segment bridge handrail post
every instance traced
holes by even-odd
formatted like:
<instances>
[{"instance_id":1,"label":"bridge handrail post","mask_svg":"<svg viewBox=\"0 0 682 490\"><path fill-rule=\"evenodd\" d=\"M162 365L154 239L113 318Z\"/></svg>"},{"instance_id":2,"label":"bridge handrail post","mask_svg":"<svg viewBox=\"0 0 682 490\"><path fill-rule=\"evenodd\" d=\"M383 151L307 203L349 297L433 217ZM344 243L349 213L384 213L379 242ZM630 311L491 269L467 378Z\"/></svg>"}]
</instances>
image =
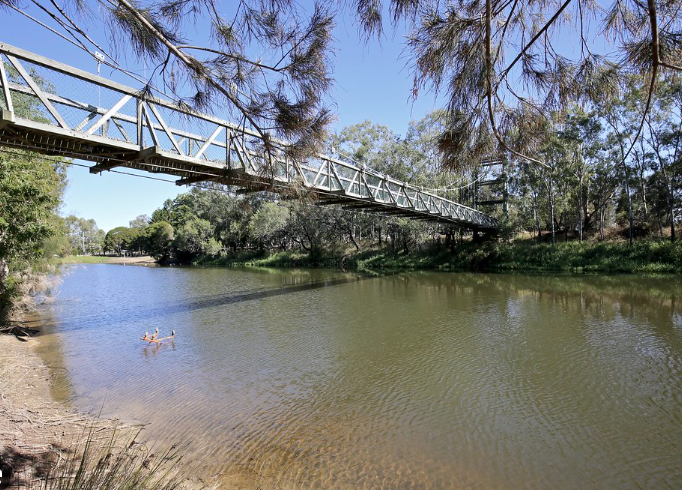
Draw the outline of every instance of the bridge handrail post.
<instances>
[{"instance_id":1,"label":"bridge handrail post","mask_svg":"<svg viewBox=\"0 0 682 490\"><path fill-rule=\"evenodd\" d=\"M3 97L5 101L5 106L7 110L11 113L13 113L13 105L9 85L4 66L4 62L2 60L2 56L0 53L0 83L2 83L3 89Z\"/></svg>"},{"instance_id":2,"label":"bridge handrail post","mask_svg":"<svg viewBox=\"0 0 682 490\"><path fill-rule=\"evenodd\" d=\"M232 135L231 131L229 127L225 125L225 146L226 152L225 163L228 170L231 169L231 145Z\"/></svg>"},{"instance_id":3,"label":"bridge handrail post","mask_svg":"<svg viewBox=\"0 0 682 490\"><path fill-rule=\"evenodd\" d=\"M136 97L136 117L137 121L136 125L137 135L137 143L139 146L139 150L142 151L143 147L143 103L141 97Z\"/></svg>"}]
</instances>

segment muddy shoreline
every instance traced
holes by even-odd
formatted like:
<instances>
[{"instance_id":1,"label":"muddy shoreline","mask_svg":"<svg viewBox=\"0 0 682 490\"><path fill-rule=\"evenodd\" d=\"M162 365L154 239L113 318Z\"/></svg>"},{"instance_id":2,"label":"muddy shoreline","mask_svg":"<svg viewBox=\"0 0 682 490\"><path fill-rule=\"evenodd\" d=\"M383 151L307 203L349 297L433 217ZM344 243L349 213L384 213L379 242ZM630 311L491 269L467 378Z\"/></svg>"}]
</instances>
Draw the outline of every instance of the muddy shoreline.
<instances>
[{"instance_id":1,"label":"muddy shoreline","mask_svg":"<svg viewBox=\"0 0 682 490\"><path fill-rule=\"evenodd\" d=\"M12 335L0 335L0 465L3 471L2 489L7 483L12 488L42 488L41 477L60 461L79 454L85 441L90 440L94 445L101 444L104 448L114 436L116 451L133 443L143 445L143 426L127 424L115 418L107 419L80 412L54 399L51 390L55 375L37 352L44 340L39 335L27 341L20 341ZM194 480L183 480L180 487L185 489L210 488L207 482ZM12 473L11 479L7 479L7 473Z\"/></svg>"}]
</instances>

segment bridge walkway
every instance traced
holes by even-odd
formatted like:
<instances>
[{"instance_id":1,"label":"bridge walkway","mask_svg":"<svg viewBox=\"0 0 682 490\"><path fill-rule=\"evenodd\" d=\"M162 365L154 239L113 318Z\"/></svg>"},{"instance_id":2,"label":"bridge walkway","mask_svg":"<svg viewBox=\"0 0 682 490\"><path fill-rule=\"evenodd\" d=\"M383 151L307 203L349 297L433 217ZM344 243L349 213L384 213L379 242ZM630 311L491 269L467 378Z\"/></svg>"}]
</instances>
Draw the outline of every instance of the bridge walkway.
<instances>
[{"instance_id":1,"label":"bridge walkway","mask_svg":"<svg viewBox=\"0 0 682 490\"><path fill-rule=\"evenodd\" d=\"M122 84L0 42L0 146L17 148L93 162L90 172L97 173L121 167L178 177L177 186L209 181L250 190L265 190L295 195L302 191L315 194L321 203L337 203L363 210L453 224L475 230L494 230L498 222L491 216L370 169L321 154L302 162L293 161L285 156L286 143L275 140L275 157L268 162L261 150L263 143L257 132L207 114L203 114L171 101L156 97Z\"/></svg>"}]
</instances>

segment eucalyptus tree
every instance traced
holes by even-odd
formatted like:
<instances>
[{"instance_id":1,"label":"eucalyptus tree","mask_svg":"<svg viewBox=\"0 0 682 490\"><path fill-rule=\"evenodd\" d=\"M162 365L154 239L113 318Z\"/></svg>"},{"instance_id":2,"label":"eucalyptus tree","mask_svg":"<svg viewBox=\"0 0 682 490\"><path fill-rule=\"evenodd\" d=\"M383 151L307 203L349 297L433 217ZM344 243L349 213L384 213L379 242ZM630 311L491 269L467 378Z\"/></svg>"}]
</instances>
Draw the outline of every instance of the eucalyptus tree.
<instances>
[{"instance_id":1,"label":"eucalyptus tree","mask_svg":"<svg viewBox=\"0 0 682 490\"><path fill-rule=\"evenodd\" d=\"M619 189L615 168L608 156L608 152L602 151L598 153L597 158L591 172L589 181L590 185L588 194L593 202L594 210L598 217L598 235L600 240L604 240L605 236L605 229L609 207L613 200L617 190Z\"/></svg>"},{"instance_id":2,"label":"eucalyptus tree","mask_svg":"<svg viewBox=\"0 0 682 490\"><path fill-rule=\"evenodd\" d=\"M329 226L328 216L329 211L323 207L311 205L304 201L291 201L288 205L291 215L288 227L291 240L307 252L312 259L317 259L321 257L323 244L335 236Z\"/></svg>"},{"instance_id":3,"label":"eucalyptus tree","mask_svg":"<svg viewBox=\"0 0 682 490\"><path fill-rule=\"evenodd\" d=\"M286 249L287 231L287 227L290 216L290 210L285 206L275 202L270 201L262 203L254 214L250 217L248 227L249 235L258 242L258 246L262 250L278 247L282 249Z\"/></svg>"},{"instance_id":4,"label":"eucalyptus tree","mask_svg":"<svg viewBox=\"0 0 682 490\"><path fill-rule=\"evenodd\" d=\"M670 226L671 240L676 241L676 209L679 204L680 182L682 175L682 135L682 80L678 77L668 77L659 89L660 97L654 102L652 110L646 120L647 124L642 141L647 143L653 154L653 167L665 190L665 199Z\"/></svg>"},{"instance_id":5,"label":"eucalyptus tree","mask_svg":"<svg viewBox=\"0 0 682 490\"><path fill-rule=\"evenodd\" d=\"M150 223L151 219L148 215L144 214L141 215L139 215L134 219L130 221L129 222L129 227L132 228L136 228L143 229L147 227Z\"/></svg>"},{"instance_id":6,"label":"eucalyptus tree","mask_svg":"<svg viewBox=\"0 0 682 490\"><path fill-rule=\"evenodd\" d=\"M629 164L630 148L634 147L638 137L636 123L632 112L626 105L621 97L605 97L596 104L596 109L600 115L606 127L605 142L605 147L608 148L609 157L614 167L614 173L622 183L626 197L627 204L629 245L633 246L634 241L634 216L632 195L631 190L632 170Z\"/></svg>"},{"instance_id":7,"label":"eucalyptus tree","mask_svg":"<svg viewBox=\"0 0 682 490\"><path fill-rule=\"evenodd\" d=\"M145 230L145 234L147 242L147 252L157 260L166 260L171 257L172 249L172 243L174 239L174 230L171 224L166 221L159 220L157 221L153 221Z\"/></svg>"},{"instance_id":8,"label":"eucalyptus tree","mask_svg":"<svg viewBox=\"0 0 682 490\"><path fill-rule=\"evenodd\" d=\"M69 215L64 220L67 235L70 245L71 253L82 254L91 253L98 253L102 251L105 237L105 232L98 228L94 219L87 219Z\"/></svg>"},{"instance_id":9,"label":"eucalyptus tree","mask_svg":"<svg viewBox=\"0 0 682 490\"><path fill-rule=\"evenodd\" d=\"M196 217L192 217L180 226L175 232L173 243L176 257L186 260L191 259L199 255L214 256L218 254L221 249L221 245L214 237L214 230L209 221Z\"/></svg>"},{"instance_id":10,"label":"eucalyptus tree","mask_svg":"<svg viewBox=\"0 0 682 490\"><path fill-rule=\"evenodd\" d=\"M329 146L333 153L343 159L349 160L359 166L370 168L375 171L388 174L398 179L407 180L409 173L405 158L400 149L400 137L386 126L372 123L369 119L360 123L346 127L331 136ZM357 213L350 211L338 213L333 213L337 228L348 237L350 242L358 249L359 245L355 239L356 225L368 225L367 235L372 236L377 232L380 244L382 240L382 235L387 226L388 220L373 215L367 220L358 218Z\"/></svg>"},{"instance_id":11,"label":"eucalyptus tree","mask_svg":"<svg viewBox=\"0 0 682 490\"><path fill-rule=\"evenodd\" d=\"M510 180L510 185L514 199L519 206L521 213L521 225L528 230L533 230L536 234L538 241L542 236L543 225L542 227L543 181L542 168L529 162L521 160L514 166L517 170L512 176Z\"/></svg>"},{"instance_id":12,"label":"eucalyptus tree","mask_svg":"<svg viewBox=\"0 0 682 490\"><path fill-rule=\"evenodd\" d=\"M566 197L559 190L562 180L561 176L563 164L567 161L565 147L556 135L550 135L542 149L542 153L546 162L541 169L541 182L546 194L550 214L549 218L551 230L551 236L552 244L556 243L557 222L558 220L557 203L561 208L561 201Z\"/></svg>"},{"instance_id":13,"label":"eucalyptus tree","mask_svg":"<svg viewBox=\"0 0 682 490\"><path fill-rule=\"evenodd\" d=\"M588 204L589 194L584 192L585 185L589 183L590 174L601 147L600 135L601 131L601 125L595 114L585 112L578 107L573 107L563 116L562 127L557 134L566 152L566 169L572 178L571 184L577 184L576 198L577 224L579 241L583 241L583 227L589 223L589 218Z\"/></svg>"}]
</instances>

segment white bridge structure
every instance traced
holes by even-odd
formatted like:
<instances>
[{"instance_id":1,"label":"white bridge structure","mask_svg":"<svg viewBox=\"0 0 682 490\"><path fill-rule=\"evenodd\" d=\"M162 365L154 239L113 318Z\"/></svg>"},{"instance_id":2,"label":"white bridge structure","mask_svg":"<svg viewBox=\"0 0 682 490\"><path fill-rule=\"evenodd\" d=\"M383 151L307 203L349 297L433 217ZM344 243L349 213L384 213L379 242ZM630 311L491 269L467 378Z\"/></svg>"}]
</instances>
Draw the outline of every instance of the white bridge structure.
<instances>
[{"instance_id":1,"label":"white bridge structure","mask_svg":"<svg viewBox=\"0 0 682 490\"><path fill-rule=\"evenodd\" d=\"M281 193L301 190L315 194L321 203L337 203L364 210L447 223L475 230L495 230L498 222L491 216L364 167L321 154L300 163L285 157L286 142L274 142L276 156L268 162L260 149L263 145L258 133L227 121L191 110L177 103L152 96L145 92L0 42L0 146L15 148L93 162L89 172L97 173L123 167L179 177L175 184L181 185L207 181L239 187L244 191L265 190Z\"/></svg>"}]
</instances>

